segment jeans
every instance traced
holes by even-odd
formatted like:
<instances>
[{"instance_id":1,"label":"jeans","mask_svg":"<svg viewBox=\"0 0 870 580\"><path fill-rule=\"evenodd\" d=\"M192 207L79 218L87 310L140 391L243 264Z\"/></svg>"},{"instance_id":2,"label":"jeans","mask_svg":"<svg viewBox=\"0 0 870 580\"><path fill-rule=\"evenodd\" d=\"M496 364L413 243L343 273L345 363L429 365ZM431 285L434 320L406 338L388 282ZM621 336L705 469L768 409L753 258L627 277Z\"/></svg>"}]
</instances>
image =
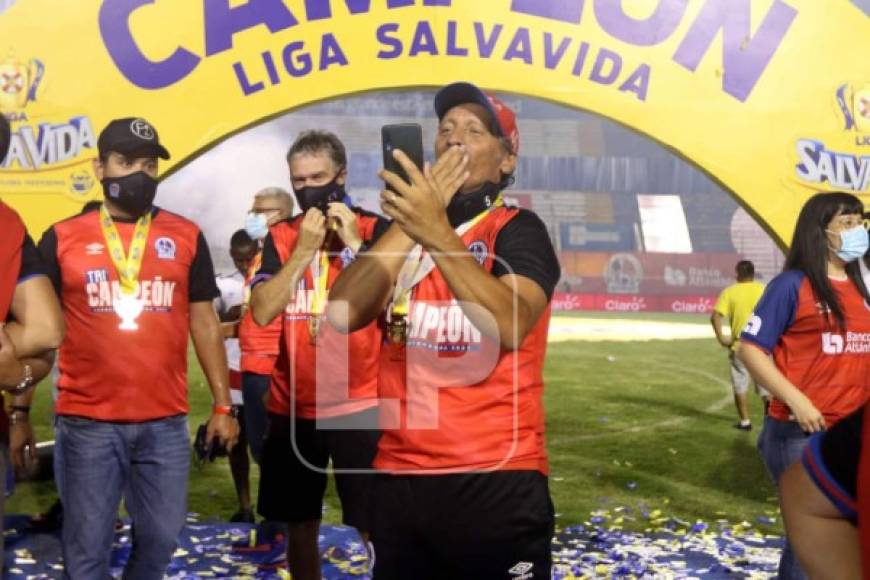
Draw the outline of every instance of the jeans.
<instances>
[{"instance_id":1,"label":"jeans","mask_svg":"<svg viewBox=\"0 0 870 580\"><path fill-rule=\"evenodd\" d=\"M266 435L268 420L268 415L263 398L269 390L271 376L248 372L244 372L242 376L243 413L242 419L245 424L246 435L248 440L252 457L259 464L264 440Z\"/></svg>"},{"instance_id":2,"label":"jeans","mask_svg":"<svg viewBox=\"0 0 870 580\"><path fill-rule=\"evenodd\" d=\"M142 423L115 423L68 416L57 417L57 426L61 453L56 455L55 469L62 477L61 496L64 509L62 545L66 579L103 579L110 576L110 557L114 535L114 526L122 496L133 523L133 543L131 556L123 577L138 580L162 578L175 550L177 538L185 522L190 453L187 417L181 415Z\"/></svg>"},{"instance_id":3,"label":"jeans","mask_svg":"<svg viewBox=\"0 0 870 580\"><path fill-rule=\"evenodd\" d=\"M783 421L767 416L764 422L764 426L758 441L758 447L766 467L774 482L777 486L781 476L792 463L800 460L803 451L807 444L809 437L795 421ZM786 537L785 542L778 569L778 578L782 580L802 580L807 578L798 561Z\"/></svg>"}]
</instances>

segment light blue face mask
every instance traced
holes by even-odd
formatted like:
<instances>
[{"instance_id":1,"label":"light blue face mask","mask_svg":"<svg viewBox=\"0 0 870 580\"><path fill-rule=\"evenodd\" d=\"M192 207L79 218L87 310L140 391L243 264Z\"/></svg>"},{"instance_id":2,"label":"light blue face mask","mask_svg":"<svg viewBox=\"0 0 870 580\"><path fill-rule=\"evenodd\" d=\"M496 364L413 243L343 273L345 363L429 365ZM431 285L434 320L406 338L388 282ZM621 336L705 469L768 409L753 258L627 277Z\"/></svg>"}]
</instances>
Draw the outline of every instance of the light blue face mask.
<instances>
[{"instance_id":1,"label":"light blue face mask","mask_svg":"<svg viewBox=\"0 0 870 580\"><path fill-rule=\"evenodd\" d=\"M841 258L844 262L852 262L864 256L870 246L870 239L867 232L862 225L861 225L839 232L841 246L836 252L837 256Z\"/></svg>"},{"instance_id":2,"label":"light blue face mask","mask_svg":"<svg viewBox=\"0 0 870 580\"><path fill-rule=\"evenodd\" d=\"M249 212L246 217L245 230L252 239L257 240L261 240L265 238L269 231L268 223L265 214L257 212Z\"/></svg>"}]
</instances>

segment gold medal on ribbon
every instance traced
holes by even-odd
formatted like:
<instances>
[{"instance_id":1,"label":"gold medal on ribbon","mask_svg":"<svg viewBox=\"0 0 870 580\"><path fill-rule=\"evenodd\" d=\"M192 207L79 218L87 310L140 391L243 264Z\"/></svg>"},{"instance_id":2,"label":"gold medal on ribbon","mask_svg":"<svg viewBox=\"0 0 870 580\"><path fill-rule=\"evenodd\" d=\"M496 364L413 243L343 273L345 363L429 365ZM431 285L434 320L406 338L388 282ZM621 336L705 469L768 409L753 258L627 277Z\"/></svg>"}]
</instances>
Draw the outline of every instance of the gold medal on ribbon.
<instances>
[{"instance_id":1,"label":"gold medal on ribbon","mask_svg":"<svg viewBox=\"0 0 870 580\"><path fill-rule=\"evenodd\" d=\"M140 272L151 223L151 216L150 211L137 220L129 250L129 254L125 253L120 235L109 213L103 204L100 210L100 220L101 228L108 247L110 256L119 278L120 293L118 297L113 300L113 308L116 314L121 318L120 329L128 331L139 330L136 320L144 309L144 302L138 297L139 289L138 277Z\"/></svg>"},{"instance_id":2,"label":"gold medal on ribbon","mask_svg":"<svg viewBox=\"0 0 870 580\"><path fill-rule=\"evenodd\" d=\"M402 315L396 315L393 313L390 320L387 324L387 337L388 343L386 347L389 353L390 360L395 361L404 361L406 353L407 329L407 318Z\"/></svg>"},{"instance_id":3,"label":"gold medal on ribbon","mask_svg":"<svg viewBox=\"0 0 870 580\"><path fill-rule=\"evenodd\" d=\"M401 360L404 356L404 352L407 340L408 330L407 320L410 312L411 295L415 286L435 268L434 260L423 252L422 247L418 245L409 253L399 273L389 310L387 329L387 339L393 351L393 360ZM499 195L496 199L488 208L460 226L455 231L457 235L461 237L482 220L492 211L504 205L504 199Z\"/></svg>"},{"instance_id":4,"label":"gold medal on ribbon","mask_svg":"<svg viewBox=\"0 0 870 580\"><path fill-rule=\"evenodd\" d=\"M311 303L311 308L308 325L310 344L316 347L317 343L317 337L320 331L322 321L328 294L328 282L330 262L329 254L324 248L317 251L311 265L311 269L314 291Z\"/></svg>"},{"instance_id":5,"label":"gold medal on ribbon","mask_svg":"<svg viewBox=\"0 0 870 580\"><path fill-rule=\"evenodd\" d=\"M388 336L390 343L396 346L404 346L407 340L407 321L405 316L395 316L388 324Z\"/></svg>"},{"instance_id":6,"label":"gold medal on ribbon","mask_svg":"<svg viewBox=\"0 0 870 580\"><path fill-rule=\"evenodd\" d=\"M322 317L313 315L308 320L309 341L312 346L317 346L317 338L319 334L321 325Z\"/></svg>"}]
</instances>

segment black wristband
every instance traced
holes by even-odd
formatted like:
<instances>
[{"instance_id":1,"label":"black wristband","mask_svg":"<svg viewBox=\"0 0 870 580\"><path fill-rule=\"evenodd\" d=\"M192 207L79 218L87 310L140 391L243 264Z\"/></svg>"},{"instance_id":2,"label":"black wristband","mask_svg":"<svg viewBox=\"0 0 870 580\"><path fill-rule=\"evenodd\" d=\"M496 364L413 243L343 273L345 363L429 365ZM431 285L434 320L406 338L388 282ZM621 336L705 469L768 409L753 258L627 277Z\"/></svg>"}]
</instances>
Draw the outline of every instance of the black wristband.
<instances>
[{"instance_id":1,"label":"black wristband","mask_svg":"<svg viewBox=\"0 0 870 580\"><path fill-rule=\"evenodd\" d=\"M12 413L17 412L21 412L27 414L29 414L30 408L30 406L24 405L12 405L10 408Z\"/></svg>"}]
</instances>

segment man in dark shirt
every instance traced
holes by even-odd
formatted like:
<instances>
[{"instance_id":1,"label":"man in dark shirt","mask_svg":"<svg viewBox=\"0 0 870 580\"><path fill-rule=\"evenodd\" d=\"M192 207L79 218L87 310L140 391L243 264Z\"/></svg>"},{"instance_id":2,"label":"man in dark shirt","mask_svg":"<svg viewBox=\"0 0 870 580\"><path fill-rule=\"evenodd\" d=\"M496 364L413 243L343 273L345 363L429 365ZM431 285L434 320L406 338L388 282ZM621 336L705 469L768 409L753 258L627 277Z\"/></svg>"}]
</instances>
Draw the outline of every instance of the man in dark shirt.
<instances>
[{"instance_id":1,"label":"man in dark shirt","mask_svg":"<svg viewBox=\"0 0 870 580\"><path fill-rule=\"evenodd\" d=\"M271 378L268 406L270 424L262 447L259 512L269 520L287 522L287 559L291 575L298 580L321 579L318 536L329 463L341 503L343 524L355 527L366 540L369 491L371 484L371 462L377 447L377 387L380 332L374 323L346 338L322 323L324 307L328 304L331 282L366 244L371 244L390 224L384 218L353 206L345 189L348 161L344 145L335 134L317 130L300 133L286 155L293 188L302 214L272 226L264 244L261 268L252 282L252 312L254 321L264 325L280 315L283 327L280 353Z\"/></svg>"},{"instance_id":2,"label":"man in dark shirt","mask_svg":"<svg viewBox=\"0 0 870 580\"><path fill-rule=\"evenodd\" d=\"M466 82L442 87L434 99L439 123L435 143L436 163L419 170L400 150L393 153L410 178L408 182L387 170L380 174L391 188L381 193L381 209L394 221L389 230L338 277L328 315L333 324L351 332L384 315L384 335L379 378L382 434L374 466L385 474L377 478L373 489L371 532L375 555L375 578L549 578L554 517L548 489L542 396L542 372L552 294L561 271L544 224L534 213L505 206L501 192L512 182L520 144L515 115L503 102Z\"/></svg>"}]
</instances>

